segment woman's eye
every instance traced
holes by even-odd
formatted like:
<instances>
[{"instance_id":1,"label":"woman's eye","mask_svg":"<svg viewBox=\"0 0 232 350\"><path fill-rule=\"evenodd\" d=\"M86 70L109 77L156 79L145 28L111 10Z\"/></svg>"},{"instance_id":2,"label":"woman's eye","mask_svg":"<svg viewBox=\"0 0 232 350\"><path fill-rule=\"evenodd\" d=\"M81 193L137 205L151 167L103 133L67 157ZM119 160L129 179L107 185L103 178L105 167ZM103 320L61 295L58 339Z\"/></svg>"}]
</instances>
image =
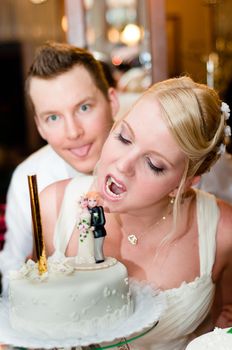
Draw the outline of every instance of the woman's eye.
<instances>
[{"instance_id":1,"label":"woman's eye","mask_svg":"<svg viewBox=\"0 0 232 350\"><path fill-rule=\"evenodd\" d=\"M54 115L50 115L48 118L48 121L57 121L59 118L60 117L55 114L52 114Z\"/></svg>"},{"instance_id":2,"label":"woman's eye","mask_svg":"<svg viewBox=\"0 0 232 350\"><path fill-rule=\"evenodd\" d=\"M158 167L154 165L150 159L150 158L147 157L146 160L147 158L147 163L151 170L155 172L157 174L162 174L165 170L164 168Z\"/></svg>"},{"instance_id":3,"label":"woman's eye","mask_svg":"<svg viewBox=\"0 0 232 350\"><path fill-rule=\"evenodd\" d=\"M117 139L121 142L125 144L131 144L131 141L126 138L120 133L116 134L116 139Z\"/></svg>"}]
</instances>

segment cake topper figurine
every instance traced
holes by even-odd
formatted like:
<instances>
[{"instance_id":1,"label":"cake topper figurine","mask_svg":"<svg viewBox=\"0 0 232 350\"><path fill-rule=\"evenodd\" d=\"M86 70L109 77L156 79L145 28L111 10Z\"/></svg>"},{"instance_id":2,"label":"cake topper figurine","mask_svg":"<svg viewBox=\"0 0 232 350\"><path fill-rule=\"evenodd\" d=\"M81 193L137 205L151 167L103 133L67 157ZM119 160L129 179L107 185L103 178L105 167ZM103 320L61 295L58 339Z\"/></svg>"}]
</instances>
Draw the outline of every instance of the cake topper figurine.
<instances>
[{"instance_id":1,"label":"cake topper figurine","mask_svg":"<svg viewBox=\"0 0 232 350\"><path fill-rule=\"evenodd\" d=\"M77 227L79 231L79 236L78 253L76 257L76 263L79 264L88 264L95 263L94 252L94 246L93 227L91 227L91 216L90 212L88 208L88 199L85 195L81 196L81 197L79 201L80 209L79 217L77 223Z\"/></svg>"},{"instance_id":2,"label":"cake topper figurine","mask_svg":"<svg viewBox=\"0 0 232 350\"><path fill-rule=\"evenodd\" d=\"M104 227L105 223L105 217L103 207L99 205L100 203L100 196L98 192L88 192L86 196L88 200L88 208L91 215L91 226L93 227L94 245L94 252L95 262L98 263L104 262L105 258L103 252L103 245L106 234L106 231Z\"/></svg>"},{"instance_id":3,"label":"cake topper figurine","mask_svg":"<svg viewBox=\"0 0 232 350\"><path fill-rule=\"evenodd\" d=\"M47 272L47 261L45 253L45 249L43 237L41 220L40 211L39 200L36 175L30 175L32 176L28 176L28 181L30 196L31 211L32 215L33 228L35 245L36 255L38 263L38 268L40 276L41 275L46 272Z\"/></svg>"},{"instance_id":4,"label":"cake topper figurine","mask_svg":"<svg viewBox=\"0 0 232 350\"><path fill-rule=\"evenodd\" d=\"M85 264L100 263L105 261L103 250L104 239L106 235L106 231L104 227L105 223L105 217L103 207L99 205L100 203L100 196L98 192L91 191L86 194L87 195L82 195L79 201L80 209L79 215L77 223L77 227L79 231L79 238L78 253L76 257L76 264Z\"/></svg>"}]
</instances>

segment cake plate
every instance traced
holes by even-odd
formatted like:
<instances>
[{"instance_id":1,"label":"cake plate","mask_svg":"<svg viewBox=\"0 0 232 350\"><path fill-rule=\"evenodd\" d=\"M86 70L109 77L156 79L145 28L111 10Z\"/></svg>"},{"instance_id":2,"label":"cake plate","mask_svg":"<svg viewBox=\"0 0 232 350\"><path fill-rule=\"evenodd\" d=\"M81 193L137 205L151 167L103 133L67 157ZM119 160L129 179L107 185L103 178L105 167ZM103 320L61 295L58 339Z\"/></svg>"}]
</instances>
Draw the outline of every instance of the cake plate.
<instances>
[{"instance_id":1,"label":"cake plate","mask_svg":"<svg viewBox=\"0 0 232 350\"><path fill-rule=\"evenodd\" d=\"M139 283L134 281L130 281L132 295L135 303L135 312L125 320L117 323L115 323L115 328L108 330L98 329L94 329L92 334L83 336L82 334L78 334L78 329L74 338L64 339L60 339L42 338L26 332L17 331L11 328L9 320L8 300L3 298L0 303L0 344L3 344L17 347L32 348L41 348L45 349L71 347L84 347L93 344L101 344L99 347L100 349L113 347L112 342L117 346L132 341L145 334L155 327L165 309L166 305L164 294L156 292L151 286L145 283ZM96 345L92 348L98 348L98 346Z\"/></svg>"}]
</instances>

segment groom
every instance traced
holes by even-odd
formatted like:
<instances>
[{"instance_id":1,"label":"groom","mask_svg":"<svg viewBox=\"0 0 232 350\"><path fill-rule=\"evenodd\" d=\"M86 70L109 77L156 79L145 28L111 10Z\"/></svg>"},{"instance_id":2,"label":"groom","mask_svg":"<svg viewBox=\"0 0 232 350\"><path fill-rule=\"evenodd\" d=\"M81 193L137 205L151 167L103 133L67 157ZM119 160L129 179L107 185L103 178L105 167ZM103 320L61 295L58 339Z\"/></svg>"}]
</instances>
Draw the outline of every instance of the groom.
<instances>
[{"instance_id":1,"label":"groom","mask_svg":"<svg viewBox=\"0 0 232 350\"><path fill-rule=\"evenodd\" d=\"M94 255L96 263L100 263L104 261L105 260L103 252L103 247L104 239L106 235L106 231L104 227L105 223L105 217L104 213L103 208L102 206L99 206L99 194L96 192L90 192L87 194L88 202L88 208L91 215L91 226L93 227L94 243Z\"/></svg>"}]
</instances>

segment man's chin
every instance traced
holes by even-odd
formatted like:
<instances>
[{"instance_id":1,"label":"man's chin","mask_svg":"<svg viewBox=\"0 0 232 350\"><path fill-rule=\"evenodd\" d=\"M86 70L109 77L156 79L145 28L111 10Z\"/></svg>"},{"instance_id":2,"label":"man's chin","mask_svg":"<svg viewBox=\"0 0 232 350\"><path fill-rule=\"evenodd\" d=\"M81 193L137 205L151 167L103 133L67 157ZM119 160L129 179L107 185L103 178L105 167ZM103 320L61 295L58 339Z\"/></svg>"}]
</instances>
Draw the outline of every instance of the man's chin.
<instances>
[{"instance_id":1,"label":"man's chin","mask_svg":"<svg viewBox=\"0 0 232 350\"><path fill-rule=\"evenodd\" d=\"M70 166L74 168L74 170L76 170L78 172L88 175L92 175L92 174L94 170L94 166L92 164L79 162L73 163L74 162L68 164L70 165Z\"/></svg>"},{"instance_id":2,"label":"man's chin","mask_svg":"<svg viewBox=\"0 0 232 350\"><path fill-rule=\"evenodd\" d=\"M85 160L83 157L83 159L76 157L73 156L73 154L70 158L70 153L68 156L63 154L59 154L60 157L64 159L65 162L69 164L72 168L78 172L88 175L90 175L93 173L97 160L93 159L93 157L87 157Z\"/></svg>"}]
</instances>

